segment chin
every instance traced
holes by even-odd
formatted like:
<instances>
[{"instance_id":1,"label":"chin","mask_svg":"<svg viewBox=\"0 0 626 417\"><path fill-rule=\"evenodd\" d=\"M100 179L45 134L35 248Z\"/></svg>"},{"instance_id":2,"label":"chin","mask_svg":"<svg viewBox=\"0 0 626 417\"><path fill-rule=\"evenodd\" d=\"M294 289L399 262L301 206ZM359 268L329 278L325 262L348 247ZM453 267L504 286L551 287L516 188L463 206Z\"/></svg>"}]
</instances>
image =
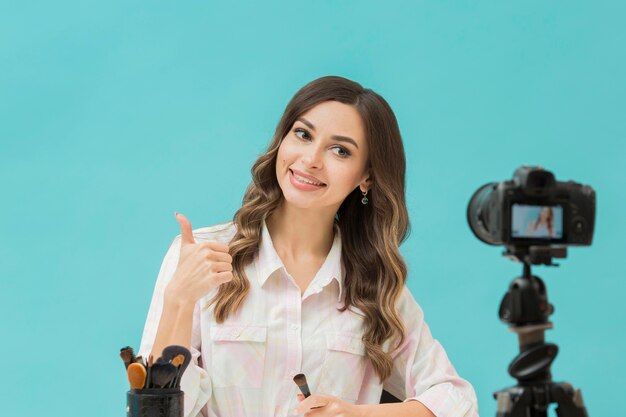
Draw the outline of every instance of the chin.
<instances>
[{"instance_id":1,"label":"chin","mask_svg":"<svg viewBox=\"0 0 626 417\"><path fill-rule=\"evenodd\" d=\"M317 207L319 200L295 197L293 196L283 194L283 198L285 203L293 207L301 209L311 209Z\"/></svg>"}]
</instances>

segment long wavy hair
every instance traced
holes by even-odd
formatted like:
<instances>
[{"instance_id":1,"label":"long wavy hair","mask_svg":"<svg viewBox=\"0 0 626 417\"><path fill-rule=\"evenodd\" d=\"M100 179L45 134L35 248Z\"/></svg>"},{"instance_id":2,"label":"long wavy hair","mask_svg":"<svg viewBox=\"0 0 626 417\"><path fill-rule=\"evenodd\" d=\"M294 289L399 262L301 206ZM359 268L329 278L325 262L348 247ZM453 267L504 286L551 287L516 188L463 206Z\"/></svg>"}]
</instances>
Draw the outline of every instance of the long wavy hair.
<instances>
[{"instance_id":1,"label":"long wavy hair","mask_svg":"<svg viewBox=\"0 0 626 417\"><path fill-rule=\"evenodd\" d=\"M554 230L553 223L554 215L552 207L543 207L538 215L537 219L533 222L532 226L532 230L535 231L541 224L545 224L549 232L549 236L552 237L554 236ZM542 219L542 215L544 211L548 214L545 222Z\"/></svg>"},{"instance_id":2,"label":"long wavy hair","mask_svg":"<svg viewBox=\"0 0 626 417\"><path fill-rule=\"evenodd\" d=\"M252 168L252 181L246 190L241 208L235 213L233 220L237 230L229 245L233 268L233 279L221 285L206 307L215 304L214 315L217 322L221 323L240 308L248 293L250 285L244 271L245 266L252 261L259 248L263 219L279 206L283 196L276 177L275 167L279 146L298 117L321 102L332 100L354 106L362 118L369 150L368 166L372 182L367 206L361 203L362 197L359 186L344 199L334 219L341 231L342 247L342 259L345 269L343 299L344 304L339 311L355 306L364 317L364 342L366 354L382 382L389 377L393 366L390 354L384 351L383 343L389 339L398 341L397 347L403 342L405 336L403 324L395 306L406 280L407 268L398 247L409 236L410 226L405 201L405 155L401 136L396 118L388 103L379 95L355 82L339 76L327 76L312 81L300 89L289 102L279 122L267 151L258 158Z\"/></svg>"}]
</instances>

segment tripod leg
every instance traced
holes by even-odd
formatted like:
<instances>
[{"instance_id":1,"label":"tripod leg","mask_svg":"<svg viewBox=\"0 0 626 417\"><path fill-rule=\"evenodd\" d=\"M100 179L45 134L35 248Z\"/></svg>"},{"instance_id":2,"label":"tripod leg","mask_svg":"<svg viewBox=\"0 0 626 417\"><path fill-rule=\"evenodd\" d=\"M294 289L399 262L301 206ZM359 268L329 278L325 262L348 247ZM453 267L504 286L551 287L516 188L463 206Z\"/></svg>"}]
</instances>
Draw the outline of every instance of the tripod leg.
<instances>
[{"instance_id":1,"label":"tripod leg","mask_svg":"<svg viewBox=\"0 0 626 417\"><path fill-rule=\"evenodd\" d=\"M551 393L553 401L558 404L556 411L558 417L588 417L587 411L582 399L582 394L580 389L574 390L570 384L563 382L561 383L556 383L552 385Z\"/></svg>"}]
</instances>

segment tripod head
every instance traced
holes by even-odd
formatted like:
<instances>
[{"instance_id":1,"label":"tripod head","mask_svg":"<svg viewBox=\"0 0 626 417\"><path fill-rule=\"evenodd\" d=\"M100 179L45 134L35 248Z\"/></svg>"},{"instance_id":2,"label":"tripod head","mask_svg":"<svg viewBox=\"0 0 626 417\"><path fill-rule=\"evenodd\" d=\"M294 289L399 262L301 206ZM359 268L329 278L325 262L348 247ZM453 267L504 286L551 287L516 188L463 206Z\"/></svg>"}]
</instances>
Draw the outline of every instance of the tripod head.
<instances>
[{"instance_id":1,"label":"tripod head","mask_svg":"<svg viewBox=\"0 0 626 417\"><path fill-rule=\"evenodd\" d=\"M541 279L531 274L531 265L541 264L551 266L559 266L552 262L552 257L565 258L568 250L564 247L529 246L519 247L509 246L502 256L523 263L523 275L513 280L500 305L499 316L502 321L517 326L523 326L529 324L546 324L549 316L554 312L554 308L548 301L546 287Z\"/></svg>"}]
</instances>

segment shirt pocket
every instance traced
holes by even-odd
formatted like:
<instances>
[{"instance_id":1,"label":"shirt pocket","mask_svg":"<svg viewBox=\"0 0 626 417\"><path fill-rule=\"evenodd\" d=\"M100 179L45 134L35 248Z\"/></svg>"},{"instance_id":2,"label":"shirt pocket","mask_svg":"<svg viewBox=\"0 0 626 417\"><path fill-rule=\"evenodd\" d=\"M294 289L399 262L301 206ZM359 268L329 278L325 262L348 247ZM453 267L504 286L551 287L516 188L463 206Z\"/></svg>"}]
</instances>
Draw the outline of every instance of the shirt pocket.
<instances>
[{"instance_id":1,"label":"shirt pocket","mask_svg":"<svg viewBox=\"0 0 626 417\"><path fill-rule=\"evenodd\" d=\"M321 393L338 397L350 402L354 402L357 400L363 380L366 362L365 346L360 336L355 334L348 334L331 332L326 335L326 355L323 363L318 390Z\"/></svg>"},{"instance_id":2,"label":"shirt pocket","mask_svg":"<svg viewBox=\"0 0 626 417\"><path fill-rule=\"evenodd\" d=\"M218 387L232 387L261 388L263 378L266 348L267 327L256 325L239 325L230 324L226 325L211 325L210 334L212 343L211 350L211 368L210 373L213 386Z\"/></svg>"}]
</instances>

